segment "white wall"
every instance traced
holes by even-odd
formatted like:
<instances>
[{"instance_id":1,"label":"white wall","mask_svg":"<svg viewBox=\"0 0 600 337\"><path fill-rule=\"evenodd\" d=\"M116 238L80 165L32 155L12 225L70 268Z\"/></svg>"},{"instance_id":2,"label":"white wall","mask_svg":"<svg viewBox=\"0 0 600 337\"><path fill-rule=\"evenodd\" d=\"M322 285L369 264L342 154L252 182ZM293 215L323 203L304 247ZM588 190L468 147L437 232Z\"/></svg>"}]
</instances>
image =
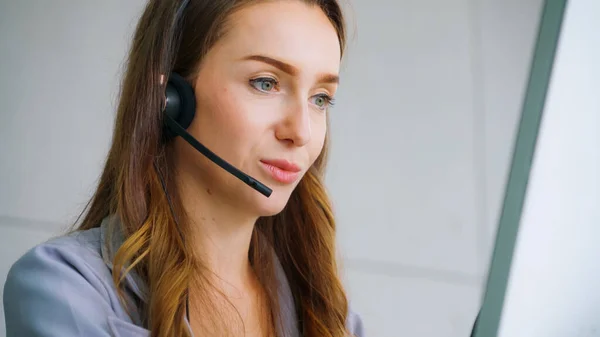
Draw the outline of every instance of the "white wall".
<instances>
[{"instance_id":1,"label":"white wall","mask_svg":"<svg viewBox=\"0 0 600 337\"><path fill-rule=\"evenodd\" d=\"M467 336L477 309L503 186L542 1L444 0L415 1L401 0L353 0L351 12L357 27L355 39L351 39L337 104L332 115L333 148L328 179L338 216L340 245L346 259L345 275L353 305L363 316L369 336L387 337L406 336ZM109 143L119 69L126 51L127 41L142 1L79 2L30 0L0 2L0 100L4 103L0 119L0 286L11 263L27 248L62 229L75 216L91 192Z\"/></svg>"},{"instance_id":2,"label":"white wall","mask_svg":"<svg viewBox=\"0 0 600 337\"><path fill-rule=\"evenodd\" d=\"M542 0L478 1L391 1L353 1L353 8L358 30L356 39L350 48L341 91L332 117L334 145L331 158L333 163L346 164L343 170L330 169L329 180L340 220L340 240L347 258L347 277L354 303L365 317L367 329L371 335L388 337L407 336L467 336L477 311L496 223L503 195L506 176L541 10Z\"/></svg>"},{"instance_id":3,"label":"white wall","mask_svg":"<svg viewBox=\"0 0 600 337\"><path fill-rule=\"evenodd\" d=\"M7 272L13 262L31 246L61 232L76 216L90 194L109 145L118 79L119 68L126 52L128 35L133 29L133 18L139 10L143 1L106 0L94 2L28 0L18 1L0 0L0 97L3 106L0 115L0 288L3 288ZM4 337L4 315L0 302L0 337Z\"/></svg>"},{"instance_id":4,"label":"white wall","mask_svg":"<svg viewBox=\"0 0 600 337\"><path fill-rule=\"evenodd\" d=\"M600 235L600 129L600 40L598 18L600 14L600 2L593 0L573 0L568 2L541 124L527 191L527 201L524 206L502 317L499 337L552 337L575 336L585 337L600 336L600 293L598 289L600 278L598 239Z\"/></svg>"}]
</instances>

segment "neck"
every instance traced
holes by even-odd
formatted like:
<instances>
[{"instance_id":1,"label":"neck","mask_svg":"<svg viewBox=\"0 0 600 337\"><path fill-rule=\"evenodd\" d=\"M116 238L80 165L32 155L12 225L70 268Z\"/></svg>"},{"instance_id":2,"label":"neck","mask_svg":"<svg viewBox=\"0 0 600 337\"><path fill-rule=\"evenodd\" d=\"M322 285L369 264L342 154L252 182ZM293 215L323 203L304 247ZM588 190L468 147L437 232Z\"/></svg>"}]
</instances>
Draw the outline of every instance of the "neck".
<instances>
[{"instance_id":1,"label":"neck","mask_svg":"<svg viewBox=\"0 0 600 337\"><path fill-rule=\"evenodd\" d=\"M182 183L177 185L191 230L191 236L185 239L195 248L196 253L210 272L209 279L222 288L222 290L233 295L245 290L255 282L254 274L250 264L248 255L254 226L258 217L240 212L239 208L228 203L217 200L215 195L211 194L207 189L194 187L201 185L193 183Z\"/></svg>"}]
</instances>

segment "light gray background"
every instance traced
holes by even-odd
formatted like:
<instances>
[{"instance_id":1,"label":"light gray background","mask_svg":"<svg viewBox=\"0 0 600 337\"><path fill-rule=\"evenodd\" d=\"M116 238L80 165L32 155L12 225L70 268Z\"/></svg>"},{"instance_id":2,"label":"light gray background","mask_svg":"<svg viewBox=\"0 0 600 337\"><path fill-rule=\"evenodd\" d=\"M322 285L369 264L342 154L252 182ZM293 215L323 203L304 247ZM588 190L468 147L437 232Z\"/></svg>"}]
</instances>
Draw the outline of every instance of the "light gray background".
<instances>
[{"instance_id":1,"label":"light gray background","mask_svg":"<svg viewBox=\"0 0 600 337\"><path fill-rule=\"evenodd\" d=\"M369 336L467 337L477 312L502 195L541 7L541 0L352 0L349 5L350 43L344 66L342 84L332 116L333 146L328 181L338 217L340 248L344 257L345 277L354 307L363 317ZM109 145L120 69L135 22L143 1L0 0L0 207L0 286L12 262L36 243L63 229L81 209L91 192ZM5 332L0 318L0 337Z\"/></svg>"}]
</instances>

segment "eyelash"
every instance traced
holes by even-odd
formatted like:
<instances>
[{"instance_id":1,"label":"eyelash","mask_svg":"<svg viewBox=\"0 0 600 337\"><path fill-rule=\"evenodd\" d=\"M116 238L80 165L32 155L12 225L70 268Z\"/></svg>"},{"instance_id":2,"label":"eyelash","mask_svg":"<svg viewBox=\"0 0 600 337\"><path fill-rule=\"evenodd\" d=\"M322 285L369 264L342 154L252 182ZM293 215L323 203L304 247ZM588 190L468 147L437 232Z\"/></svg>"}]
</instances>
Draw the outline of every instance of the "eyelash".
<instances>
[{"instance_id":1,"label":"eyelash","mask_svg":"<svg viewBox=\"0 0 600 337\"><path fill-rule=\"evenodd\" d=\"M332 97L326 94L320 94L316 96L319 97L320 97L325 99L326 101L327 107L333 107L335 104L335 99Z\"/></svg>"},{"instance_id":2,"label":"eyelash","mask_svg":"<svg viewBox=\"0 0 600 337\"><path fill-rule=\"evenodd\" d=\"M260 89L255 86L256 83L264 82L268 82L272 83L274 87L277 87L279 84L280 83L276 80L270 77L258 77L260 78L251 79L249 82L250 84L253 88L262 92L267 92L264 90Z\"/></svg>"},{"instance_id":3,"label":"eyelash","mask_svg":"<svg viewBox=\"0 0 600 337\"><path fill-rule=\"evenodd\" d=\"M280 83L275 79L270 77L258 77L260 78L255 78L250 80L249 83L253 88L261 92L269 92L264 90L260 89L255 86L257 83L264 82L271 82L276 89ZM335 103L335 99L329 95L323 93L321 94L316 95L313 97L317 97L325 99L326 103L326 107L332 107Z\"/></svg>"}]
</instances>

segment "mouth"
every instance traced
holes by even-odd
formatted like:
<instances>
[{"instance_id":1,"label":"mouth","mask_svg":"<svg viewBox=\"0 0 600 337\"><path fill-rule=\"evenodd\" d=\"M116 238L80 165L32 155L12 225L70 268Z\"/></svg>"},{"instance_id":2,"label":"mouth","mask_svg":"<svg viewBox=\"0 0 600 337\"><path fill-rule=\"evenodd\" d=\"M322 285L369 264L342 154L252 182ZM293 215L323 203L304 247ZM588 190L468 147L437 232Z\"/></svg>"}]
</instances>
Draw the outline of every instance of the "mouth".
<instances>
[{"instance_id":1,"label":"mouth","mask_svg":"<svg viewBox=\"0 0 600 337\"><path fill-rule=\"evenodd\" d=\"M273 179L281 183L288 184L293 182L297 180L300 175L301 169L299 166L286 160L260 160L261 164L266 171L270 174Z\"/></svg>"}]
</instances>

